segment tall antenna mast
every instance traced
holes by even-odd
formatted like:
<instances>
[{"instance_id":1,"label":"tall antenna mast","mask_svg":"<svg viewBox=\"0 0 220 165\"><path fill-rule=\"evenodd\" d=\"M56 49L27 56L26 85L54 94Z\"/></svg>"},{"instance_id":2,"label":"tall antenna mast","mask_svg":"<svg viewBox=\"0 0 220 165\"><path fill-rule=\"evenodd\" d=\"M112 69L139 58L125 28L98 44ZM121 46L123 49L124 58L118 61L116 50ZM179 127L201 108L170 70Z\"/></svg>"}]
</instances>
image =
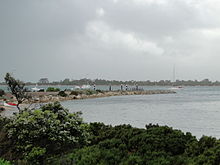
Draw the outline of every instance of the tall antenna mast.
<instances>
[{"instance_id":1,"label":"tall antenna mast","mask_svg":"<svg viewBox=\"0 0 220 165\"><path fill-rule=\"evenodd\" d=\"M175 79L175 63L173 66L173 82L177 81Z\"/></svg>"}]
</instances>

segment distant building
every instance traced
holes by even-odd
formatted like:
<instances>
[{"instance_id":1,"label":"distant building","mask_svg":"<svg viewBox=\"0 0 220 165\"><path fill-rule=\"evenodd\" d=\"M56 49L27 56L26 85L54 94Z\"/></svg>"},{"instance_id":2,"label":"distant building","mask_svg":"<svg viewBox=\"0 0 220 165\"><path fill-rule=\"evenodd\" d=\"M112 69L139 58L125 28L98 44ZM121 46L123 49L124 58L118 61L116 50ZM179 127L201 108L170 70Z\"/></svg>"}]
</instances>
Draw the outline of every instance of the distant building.
<instances>
[{"instance_id":1,"label":"distant building","mask_svg":"<svg viewBox=\"0 0 220 165\"><path fill-rule=\"evenodd\" d=\"M49 82L48 78L41 78L39 81L40 84L48 84Z\"/></svg>"}]
</instances>

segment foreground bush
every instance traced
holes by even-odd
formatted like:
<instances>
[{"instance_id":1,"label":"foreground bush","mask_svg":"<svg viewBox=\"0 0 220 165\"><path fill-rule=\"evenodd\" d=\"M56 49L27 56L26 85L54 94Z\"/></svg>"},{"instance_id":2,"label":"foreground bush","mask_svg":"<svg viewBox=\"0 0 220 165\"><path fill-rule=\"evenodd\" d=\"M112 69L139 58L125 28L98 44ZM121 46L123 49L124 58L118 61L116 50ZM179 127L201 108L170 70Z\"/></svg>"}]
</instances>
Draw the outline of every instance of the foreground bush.
<instances>
[{"instance_id":1,"label":"foreground bush","mask_svg":"<svg viewBox=\"0 0 220 165\"><path fill-rule=\"evenodd\" d=\"M57 154L63 152L67 152L69 149L78 148L88 143L88 134L87 129L88 125L84 123L79 113L69 113L67 109L65 109L57 102L55 103L46 105L38 110L31 111L27 111L27 110L15 115L11 121L6 125L8 136L15 146L17 151L22 154L21 158L31 162L37 165L37 162L42 163L46 156L53 154Z\"/></svg>"},{"instance_id":2,"label":"foreground bush","mask_svg":"<svg viewBox=\"0 0 220 165\"><path fill-rule=\"evenodd\" d=\"M10 162L0 158L0 165L11 165Z\"/></svg>"},{"instance_id":3,"label":"foreground bush","mask_svg":"<svg viewBox=\"0 0 220 165\"><path fill-rule=\"evenodd\" d=\"M187 164L189 160L185 156L184 154L188 144L196 140L190 133L185 134L178 130L174 130L170 127L154 125L146 125L147 129L142 129L134 128L129 125L123 125L114 127L110 126L106 126L103 124L95 123L91 123L90 128L92 133L91 146L85 147L79 150L75 150L72 154L68 155L68 159L74 160L76 164L89 164L94 165L98 164L115 165L125 165L136 164L140 165L151 164Z\"/></svg>"},{"instance_id":4,"label":"foreground bush","mask_svg":"<svg viewBox=\"0 0 220 165\"><path fill-rule=\"evenodd\" d=\"M114 127L105 125L101 123L91 123L90 126L91 140L90 144L80 149L74 149L71 153L57 157L50 161L50 164L58 165L62 164L93 165L156 165L204 165L219 165L220 159L220 142L214 138L205 136L198 140L189 133L184 134L184 133L166 126L151 125L147 125L145 129L134 128L129 125L123 125Z\"/></svg>"},{"instance_id":5,"label":"foreground bush","mask_svg":"<svg viewBox=\"0 0 220 165\"><path fill-rule=\"evenodd\" d=\"M173 129L167 126L163 126L148 124L145 129L135 128L129 125L122 125L116 126L106 125L102 123L93 123L87 124L83 122L80 113L71 114L57 102L43 106L40 110L30 111L25 111L16 115L11 120L5 119L0 117L0 156L6 160L10 160L14 163L27 164L40 164L63 165L70 165L74 164L79 165L219 165L220 159L220 141L215 138L204 136L198 140L189 133L183 133L182 131Z\"/></svg>"}]
</instances>

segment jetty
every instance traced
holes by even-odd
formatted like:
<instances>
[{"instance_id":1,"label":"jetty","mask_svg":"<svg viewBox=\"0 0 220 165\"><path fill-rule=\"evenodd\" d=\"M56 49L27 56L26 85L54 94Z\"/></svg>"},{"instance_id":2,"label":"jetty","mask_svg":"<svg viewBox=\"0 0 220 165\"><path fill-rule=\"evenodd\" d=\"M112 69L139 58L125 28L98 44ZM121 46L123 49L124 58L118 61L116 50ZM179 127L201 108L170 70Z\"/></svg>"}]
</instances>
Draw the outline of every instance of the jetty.
<instances>
[{"instance_id":1,"label":"jetty","mask_svg":"<svg viewBox=\"0 0 220 165\"><path fill-rule=\"evenodd\" d=\"M75 100L80 99L89 99L94 98L109 97L114 96L133 95L144 95L163 94L173 94L177 92L170 90L146 90L144 91L103 91L91 93L85 93L73 94L69 91L65 91L66 95L65 97L59 95L59 92L31 92L30 94L32 97L32 101L35 103L43 103L59 101ZM28 101L25 102L28 103Z\"/></svg>"}]
</instances>

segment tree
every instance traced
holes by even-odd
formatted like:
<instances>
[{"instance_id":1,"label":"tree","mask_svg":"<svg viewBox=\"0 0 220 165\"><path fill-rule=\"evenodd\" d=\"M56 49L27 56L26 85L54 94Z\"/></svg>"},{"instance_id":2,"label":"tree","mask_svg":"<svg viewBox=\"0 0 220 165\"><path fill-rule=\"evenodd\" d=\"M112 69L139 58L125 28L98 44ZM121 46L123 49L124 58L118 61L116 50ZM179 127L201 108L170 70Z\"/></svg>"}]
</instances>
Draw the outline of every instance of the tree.
<instances>
[{"instance_id":1,"label":"tree","mask_svg":"<svg viewBox=\"0 0 220 165\"><path fill-rule=\"evenodd\" d=\"M9 91L11 91L12 95L14 95L17 101L17 107L20 113L20 109L19 105L26 99L29 99L30 98L27 93L27 89L25 88L25 84L21 81L20 80L16 80L15 78L10 75L10 73L6 73L5 79L6 83L8 86Z\"/></svg>"}]
</instances>

